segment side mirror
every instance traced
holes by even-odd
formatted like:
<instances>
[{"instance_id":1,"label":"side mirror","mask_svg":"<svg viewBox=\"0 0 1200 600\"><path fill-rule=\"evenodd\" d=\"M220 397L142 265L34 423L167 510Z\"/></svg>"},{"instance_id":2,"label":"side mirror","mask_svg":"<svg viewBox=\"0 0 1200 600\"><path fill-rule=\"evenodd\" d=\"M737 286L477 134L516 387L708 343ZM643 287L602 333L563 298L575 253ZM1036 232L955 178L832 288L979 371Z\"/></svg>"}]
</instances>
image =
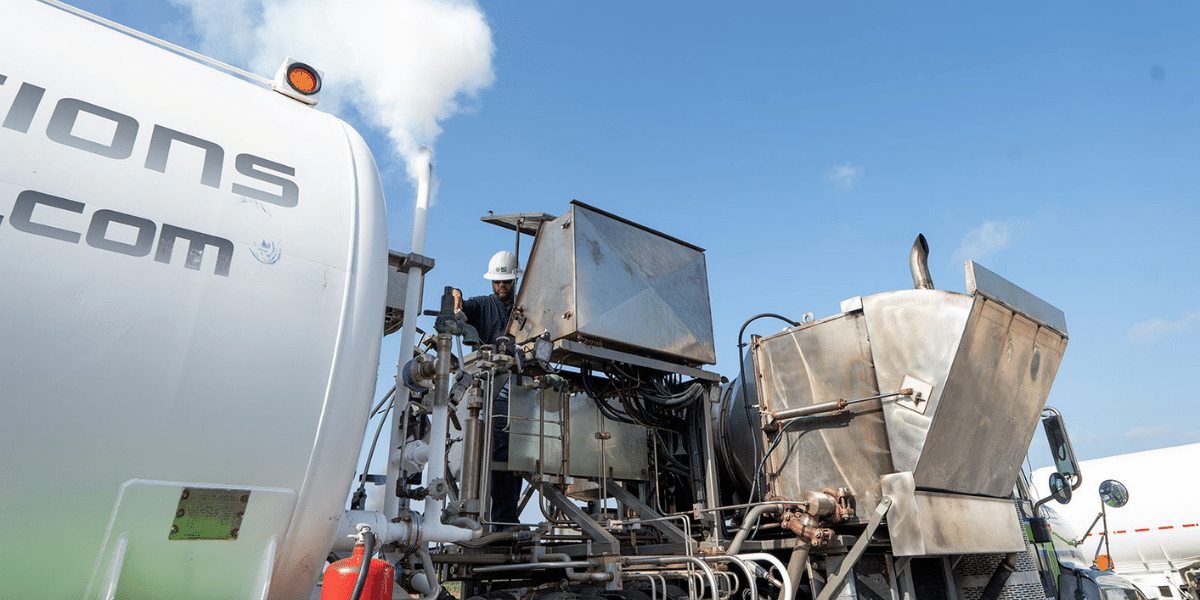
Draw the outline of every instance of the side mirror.
<instances>
[{"instance_id":1,"label":"side mirror","mask_svg":"<svg viewBox=\"0 0 1200 600\"><path fill-rule=\"evenodd\" d=\"M1129 494L1127 488L1121 483L1115 480L1109 479L1101 483L1099 487L1099 494L1102 501L1106 506L1117 508L1124 506L1129 501Z\"/></svg>"},{"instance_id":2,"label":"side mirror","mask_svg":"<svg viewBox=\"0 0 1200 600\"><path fill-rule=\"evenodd\" d=\"M1042 422L1050 448L1054 458L1057 473L1062 475L1070 484L1072 490L1077 489L1082 482L1081 472L1073 451L1061 414L1055 409L1048 406L1042 414L1051 413L1042 419Z\"/></svg>"},{"instance_id":3,"label":"side mirror","mask_svg":"<svg viewBox=\"0 0 1200 600\"><path fill-rule=\"evenodd\" d=\"M1050 475L1049 480L1049 486L1052 498L1061 504L1068 504L1072 497L1072 489L1066 479L1061 473L1055 472Z\"/></svg>"}]
</instances>

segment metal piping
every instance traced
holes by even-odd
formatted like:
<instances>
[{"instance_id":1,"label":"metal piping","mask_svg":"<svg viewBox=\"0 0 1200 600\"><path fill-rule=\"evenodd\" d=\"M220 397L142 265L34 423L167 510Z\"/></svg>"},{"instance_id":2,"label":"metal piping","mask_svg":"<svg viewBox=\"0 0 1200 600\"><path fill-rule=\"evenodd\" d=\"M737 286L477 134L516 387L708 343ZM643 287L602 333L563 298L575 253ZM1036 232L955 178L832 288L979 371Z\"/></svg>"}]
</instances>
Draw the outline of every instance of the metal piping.
<instances>
[{"instance_id":1,"label":"metal piping","mask_svg":"<svg viewBox=\"0 0 1200 600\"><path fill-rule=\"evenodd\" d=\"M405 299L398 366L397 381L403 381L402 367L412 358L417 321L420 311L424 274L419 266L413 265L408 272L408 282ZM418 151L414 168L418 181L417 197L414 214L412 248L410 253L419 255L424 253L432 174L432 150L423 145ZM393 438L390 444L387 477L387 487L393 491L400 479L403 458L401 448L407 440ZM396 407L392 414L390 435L395 436L405 428L408 412L408 391L397 388L395 401ZM394 492L385 493L384 513L392 519L400 514L401 500Z\"/></svg>"},{"instance_id":2,"label":"metal piping","mask_svg":"<svg viewBox=\"0 0 1200 600\"><path fill-rule=\"evenodd\" d=\"M829 574L825 586L815 600L830 600L841 591L842 587L852 572L852 569L867 548L871 539L881 523L893 501L891 497L885 495L876 507L866 527L858 539L837 568L835 572Z\"/></svg>"},{"instance_id":3,"label":"metal piping","mask_svg":"<svg viewBox=\"0 0 1200 600\"><path fill-rule=\"evenodd\" d=\"M701 568L707 578L712 590L712 600L719 600L718 593L718 589L715 577L711 569L702 561L696 557L684 556L679 556L675 557L662 557L626 558L622 563L626 565L664 565L677 564L681 562L685 562L694 564Z\"/></svg>"},{"instance_id":4,"label":"metal piping","mask_svg":"<svg viewBox=\"0 0 1200 600\"><path fill-rule=\"evenodd\" d=\"M738 566L744 572L747 580L751 598L758 599L757 587L754 575L743 559L736 556L709 556L702 559L711 562L729 562Z\"/></svg>"},{"instance_id":5,"label":"metal piping","mask_svg":"<svg viewBox=\"0 0 1200 600\"><path fill-rule=\"evenodd\" d=\"M791 581L799 582L802 575L807 569L809 553L812 545L805 543L801 543L794 548L789 560L787 568L787 578Z\"/></svg>"},{"instance_id":6,"label":"metal piping","mask_svg":"<svg viewBox=\"0 0 1200 600\"><path fill-rule=\"evenodd\" d=\"M513 571L531 570L566 569L587 568L592 565L587 561L566 561L560 562L519 563L500 565L491 565L472 568L471 573L476 574L499 573Z\"/></svg>"},{"instance_id":7,"label":"metal piping","mask_svg":"<svg viewBox=\"0 0 1200 600\"><path fill-rule=\"evenodd\" d=\"M466 394L468 414L465 424L461 489L461 499L470 508L461 513L465 515L474 516L478 521L481 515L479 499L483 436L483 421L480 416L483 407L482 392L479 379L474 379Z\"/></svg>"},{"instance_id":8,"label":"metal piping","mask_svg":"<svg viewBox=\"0 0 1200 600\"><path fill-rule=\"evenodd\" d=\"M744 519L741 527L726 551L726 555L737 555L741 547L748 535L751 528L761 515L769 511L782 511L789 505L786 503L769 503L756 506L749 511Z\"/></svg>"},{"instance_id":9,"label":"metal piping","mask_svg":"<svg viewBox=\"0 0 1200 600\"><path fill-rule=\"evenodd\" d=\"M1010 576L1016 571L1018 558L1018 553L1010 553L999 563L980 596L980 600L997 600Z\"/></svg>"},{"instance_id":10,"label":"metal piping","mask_svg":"<svg viewBox=\"0 0 1200 600\"><path fill-rule=\"evenodd\" d=\"M650 583L651 595L651 600L658 600L656 583L654 577L648 574L638 573L633 573L626 576L631 578L635 577L648 579ZM664 596L665 598L665 591Z\"/></svg>"},{"instance_id":11,"label":"metal piping","mask_svg":"<svg viewBox=\"0 0 1200 600\"><path fill-rule=\"evenodd\" d=\"M441 595L442 587L437 578L436 571L427 548L422 548L417 552L422 562L426 584L428 588L427 593L423 593L420 600L435 600Z\"/></svg>"},{"instance_id":12,"label":"metal piping","mask_svg":"<svg viewBox=\"0 0 1200 600\"><path fill-rule=\"evenodd\" d=\"M773 555L766 553L749 553L737 555L741 560L766 561L772 564L779 573L782 580L783 587L779 600L793 600L795 596L795 591L793 581L782 562Z\"/></svg>"},{"instance_id":13,"label":"metal piping","mask_svg":"<svg viewBox=\"0 0 1200 600\"><path fill-rule=\"evenodd\" d=\"M615 578L615 574L610 572L590 572L580 573L575 571L576 568L589 568L601 566L591 561L572 561L568 555L560 553L547 553L537 556L537 562L479 567L472 569L472 573L492 573L519 570L543 570L553 568L560 568L564 569L568 580L573 582L588 583L608 582Z\"/></svg>"},{"instance_id":14,"label":"metal piping","mask_svg":"<svg viewBox=\"0 0 1200 600\"><path fill-rule=\"evenodd\" d=\"M929 246L923 234L918 234L910 253L910 270L911 270L915 289L924 289L931 290L935 289L932 280L928 267L928 260Z\"/></svg>"},{"instance_id":15,"label":"metal piping","mask_svg":"<svg viewBox=\"0 0 1200 600\"><path fill-rule=\"evenodd\" d=\"M381 511L360 511L352 510L344 512L339 522L332 550L341 552L353 550L355 542L352 538L357 537L357 524L365 524L371 529L377 542L381 547L393 543L404 545L415 539L414 533L418 528L406 521L391 522Z\"/></svg>"}]
</instances>

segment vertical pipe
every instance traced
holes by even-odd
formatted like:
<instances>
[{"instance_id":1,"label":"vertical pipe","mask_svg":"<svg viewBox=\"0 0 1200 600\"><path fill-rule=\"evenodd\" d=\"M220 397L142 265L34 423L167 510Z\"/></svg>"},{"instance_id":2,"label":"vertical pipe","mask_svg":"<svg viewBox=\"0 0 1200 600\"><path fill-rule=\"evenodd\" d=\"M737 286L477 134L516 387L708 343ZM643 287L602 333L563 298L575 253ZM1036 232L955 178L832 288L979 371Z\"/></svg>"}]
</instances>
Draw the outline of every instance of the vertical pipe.
<instances>
[{"instance_id":1,"label":"vertical pipe","mask_svg":"<svg viewBox=\"0 0 1200 600\"><path fill-rule=\"evenodd\" d=\"M413 171L417 179L417 195L413 229L412 252L418 254L423 254L424 250L428 211L430 204L432 169L432 150L426 146L421 146L418 150L416 156L412 158Z\"/></svg>"},{"instance_id":2,"label":"vertical pipe","mask_svg":"<svg viewBox=\"0 0 1200 600\"><path fill-rule=\"evenodd\" d=\"M472 516L478 521L480 515L480 474L482 462L483 434L483 421L480 415L483 408L482 390L479 379L474 379L467 393L468 417L465 424L462 476L462 500L468 503L474 502L473 508L463 512L465 516Z\"/></svg>"},{"instance_id":3,"label":"vertical pipe","mask_svg":"<svg viewBox=\"0 0 1200 600\"><path fill-rule=\"evenodd\" d=\"M437 353L436 372L432 405L430 409L430 454L427 466L428 478L427 484L432 488L432 483L440 480L445 486L447 441L449 422L449 405L451 350L453 336L448 333L440 333L437 337ZM468 540L476 536L478 531L445 524L441 520L444 511L443 500L437 499L432 494L425 499L424 525L421 542L452 542Z\"/></svg>"},{"instance_id":4,"label":"vertical pipe","mask_svg":"<svg viewBox=\"0 0 1200 600\"><path fill-rule=\"evenodd\" d=\"M787 569L787 573L789 580L798 584L802 575L807 569L809 551L811 546L805 542L799 542L792 552ZM794 600L790 598L785 600Z\"/></svg>"},{"instance_id":5,"label":"vertical pipe","mask_svg":"<svg viewBox=\"0 0 1200 600\"><path fill-rule=\"evenodd\" d=\"M910 268L913 279L915 289L934 289L933 283L928 268L928 255L929 249L927 241L923 234L919 234L910 252Z\"/></svg>"},{"instance_id":6,"label":"vertical pipe","mask_svg":"<svg viewBox=\"0 0 1200 600\"><path fill-rule=\"evenodd\" d=\"M720 386L713 386L703 392L704 397L708 403L701 402L703 409L700 416L703 426L703 456L705 468L706 501L703 508L712 508L721 504L717 484L719 479L716 469L717 458L712 413L709 404L715 405L720 403ZM713 525L710 529L710 541L720 541L722 536L722 530L719 513L705 512L705 517Z\"/></svg>"},{"instance_id":7,"label":"vertical pipe","mask_svg":"<svg viewBox=\"0 0 1200 600\"><path fill-rule=\"evenodd\" d=\"M402 457L401 447L405 440L397 439L408 415L408 393L400 384L403 375L399 372L412 356L417 321L420 311L421 299L420 295L423 288L423 274L420 268L414 266L409 269L407 282L397 375L396 408L392 411L388 459L387 480L384 505L384 513L390 518L399 516L400 500L396 493L401 473ZM417 178L417 194L411 254L424 254L432 174L432 150L422 145L413 161L413 170Z\"/></svg>"},{"instance_id":8,"label":"vertical pipe","mask_svg":"<svg viewBox=\"0 0 1200 600\"><path fill-rule=\"evenodd\" d=\"M493 451L493 425L494 397L496 393L496 377L494 369L489 369L484 373L485 380L483 404L484 405L483 414L487 418L483 418L483 441L481 445L479 510L482 522L486 523L491 521L491 498Z\"/></svg>"}]
</instances>

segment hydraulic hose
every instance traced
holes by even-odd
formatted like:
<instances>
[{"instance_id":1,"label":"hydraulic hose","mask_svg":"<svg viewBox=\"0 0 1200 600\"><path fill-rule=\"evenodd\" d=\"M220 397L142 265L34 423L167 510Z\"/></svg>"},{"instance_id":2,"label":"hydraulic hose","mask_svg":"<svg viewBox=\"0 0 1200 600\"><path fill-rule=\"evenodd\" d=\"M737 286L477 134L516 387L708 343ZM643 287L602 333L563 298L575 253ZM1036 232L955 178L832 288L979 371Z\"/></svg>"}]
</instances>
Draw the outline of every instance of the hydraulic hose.
<instances>
[{"instance_id":1,"label":"hydraulic hose","mask_svg":"<svg viewBox=\"0 0 1200 600\"><path fill-rule=\"evenodd\" d=\"M362 594L370 568L371 557L374 551L375 541L375 536L373 532L367 530L362 532L363 542L364 547L358 575L356 582L349 600L361 600Z\"/></svg>"},{"instance_id":2,"label":"hydraulic hose","mask_svg":"<svg viewBox=\"0 0 1200 600\"><path fill-rule=\"evenodd\" d=\"M743 336L746 329L752 322L758 319L767 317L782 320L794 328L802 324L786 317L773 313L762 313L752 317L745 322L738 333L739 369L739 376L741 384L741 398L745 415L751 431L755 430L756 424L747 401L746 392L748 385L745 372L744 348ZM758 485L759 475L756 471L751 487L749 501L753 502Z\"/></svg>"}]
</instances>

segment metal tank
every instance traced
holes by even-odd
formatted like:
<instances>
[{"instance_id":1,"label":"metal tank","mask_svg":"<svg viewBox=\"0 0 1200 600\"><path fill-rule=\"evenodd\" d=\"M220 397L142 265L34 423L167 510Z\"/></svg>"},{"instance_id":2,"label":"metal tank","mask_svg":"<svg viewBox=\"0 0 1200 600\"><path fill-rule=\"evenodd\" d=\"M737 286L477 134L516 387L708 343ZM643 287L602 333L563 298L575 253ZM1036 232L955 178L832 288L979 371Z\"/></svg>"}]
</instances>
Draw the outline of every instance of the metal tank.
<instances>
[{"instance_id":1,"label":"metal tank","mask_svg":"<svg viewBox=\"0 0 1200 600\"><path fill-rule=\"evenodd\" d=\"M743 482L752 482L756 473L763 475L769 498L799 500L806 491L847 487L853 494L862 520L888 495L890 537L897 556L988 550L977 545L989 536L958 536L954 531L992 532L993 551L1015 551L1024 546L1008 499L1068 341L1062 312L973 262L966 262L967 294L935 290L914 266L916 288L844 300L840 314L753 340L754 390L760 412L766 459L753 461L755 472L746 473L748 443L725 450L724 456L744 455L729 464ZM719 433L727 446L745 440L745 430L723 425ZM727 417L746 411L738 394L729 394L721 412Z\"/></svg>"},{"instance_id":2,"label":"metal tank","mask_svg":"<svg viewBox=\"0 0 1200 600\"><path fill-rule=\"evenodd\" d=\"M11 549L0 567L1 597L14 598L307 598L321 573L346 502L374 393L387 282L386 219L379 173L363 139L342 121L273 91L39 1L6 2L0 25L0 54L6 57L0 103L5 113L25 89L20 128L0 128L0 241L2 288L0 391L0 538Z\"/></svg>"},{"instance_id":3,"label":"metal tank","mask_svg":"<svg viewBox=\"0 0 1200 600\"><path fill-rule=\"evenodd\" d=\"M715 363L715 350L703 249L574 200L568 213L541 224L517 298L509 331L519 345L542 336L552 342L566 340L694 366Z\"/></svg>"}]
</instances>

